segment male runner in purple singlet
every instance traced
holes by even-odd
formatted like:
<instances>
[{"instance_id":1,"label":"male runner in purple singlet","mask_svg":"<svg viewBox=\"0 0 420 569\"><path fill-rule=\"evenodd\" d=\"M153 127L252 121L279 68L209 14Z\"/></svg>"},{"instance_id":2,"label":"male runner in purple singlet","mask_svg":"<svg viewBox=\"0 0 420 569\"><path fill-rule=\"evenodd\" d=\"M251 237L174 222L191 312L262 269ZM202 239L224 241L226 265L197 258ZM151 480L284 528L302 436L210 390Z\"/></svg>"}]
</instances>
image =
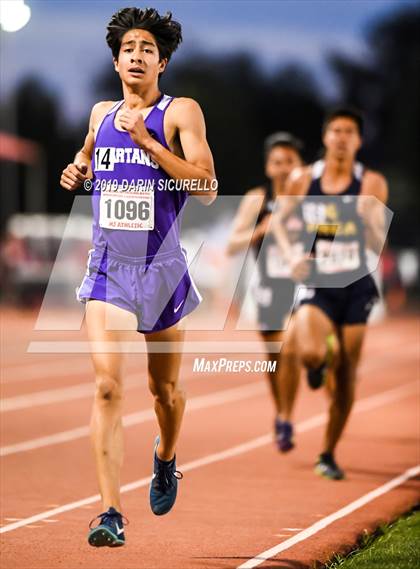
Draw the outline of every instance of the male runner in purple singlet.
<instances>
[{"instance_id":1,"label":"male runner in purple singlet","mask_svg":"<svg viewBox=\"0 0 420 569\"><path fill-rule=\"evenodd\" d=\"M189 275L186 257L179 240L180 215L189 193L208 204L216 198L217 186L211 152L206 140L204 119L199 105L192 99L171 97L160 92L158 80L182 39L180 24L168 13L161 17L155 9L125 8L114 14L107 28L107 42L112 51L114 65L122 83L123 99L118 102L100 102L93 107L88 131L83 147L62 173L61 185L69 191L92 185L93 230L93 248L89 254L87 272L77 292L78 300L86 303L86 318L89 340L97 345L116 344L124 339L123 329L134 320L135 329L145 334L148 351L149 384L161 433L155 442L153 476L150 488L150 506L156 515L166 514L175 503L179 474L176 469L175 451L185 405L185 397L178 385L181 356L179 346L183 340L183 333L177 323L200 303L200 296ZM121 509L119 479L123 456L122 433L122 353L107 352L106 348L92 353L96 383L92 420L92 438L103 508L98 525L89 531L88 541L93 546L119 546L125 543ZM165 191L168 181L183 180L184 191ZM164 353L155 353L152 347L156 341L169 347ZM110 319L115 325L108 330Z\"/></svg>"}]
</instances>

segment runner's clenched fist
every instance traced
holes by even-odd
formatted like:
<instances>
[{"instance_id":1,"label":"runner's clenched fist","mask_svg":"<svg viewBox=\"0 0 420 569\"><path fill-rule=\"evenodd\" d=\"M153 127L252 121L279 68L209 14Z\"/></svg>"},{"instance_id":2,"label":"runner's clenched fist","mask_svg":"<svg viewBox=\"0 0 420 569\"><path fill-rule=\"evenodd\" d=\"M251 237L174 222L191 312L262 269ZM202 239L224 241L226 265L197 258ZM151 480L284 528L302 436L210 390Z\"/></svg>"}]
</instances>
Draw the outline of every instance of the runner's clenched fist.
<instances>
[{"instance_id":1,"label":"runner's clenched fist","mask_svg":"<svg viewBox=\"0 0 420 569\"><path fill-rule=\"evenodd\" d=\"M88 176L88 165L82 162L78 164L74 163L68 164L68 166L63 170L60 181L60 185L65 189L69 191L74 191L80 187L90 176Z\"/></svg>"}]
</instances>

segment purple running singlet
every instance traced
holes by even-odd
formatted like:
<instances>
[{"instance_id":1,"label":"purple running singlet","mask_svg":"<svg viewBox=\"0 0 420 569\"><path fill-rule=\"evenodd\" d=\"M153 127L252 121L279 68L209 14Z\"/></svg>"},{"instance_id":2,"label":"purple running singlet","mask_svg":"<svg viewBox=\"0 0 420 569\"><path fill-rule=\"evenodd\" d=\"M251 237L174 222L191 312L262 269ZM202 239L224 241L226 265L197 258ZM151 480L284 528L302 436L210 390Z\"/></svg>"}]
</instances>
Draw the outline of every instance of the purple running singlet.
<instances>
[{"instance_id":1,"label":"purple running singlet","mask_svg":"<svg viewBox=\"0 0 420 569\"><path fill-rule=\"evenodd\" d=\"M120 101L106 114L98 129L92 158L93 184L92 200L93 218L93 248L89 252L86 275L76 291L77 299L82 302L92 299L101 300L118 306L135 314L138 321L138 331L146 333L161 330L170 327L197 307L202 299L189 274L185 251L181 248L179 235L182 210L188 195L186 191L170 191L165 188L165 182L171 178L147 153L133 142L128 132L119 130L115 127L115 115L124 101ZM164 114L173 98L163 94L144 120L150 134L165 147L169 149L164 133Z\"/></svg>"}]
</instances>

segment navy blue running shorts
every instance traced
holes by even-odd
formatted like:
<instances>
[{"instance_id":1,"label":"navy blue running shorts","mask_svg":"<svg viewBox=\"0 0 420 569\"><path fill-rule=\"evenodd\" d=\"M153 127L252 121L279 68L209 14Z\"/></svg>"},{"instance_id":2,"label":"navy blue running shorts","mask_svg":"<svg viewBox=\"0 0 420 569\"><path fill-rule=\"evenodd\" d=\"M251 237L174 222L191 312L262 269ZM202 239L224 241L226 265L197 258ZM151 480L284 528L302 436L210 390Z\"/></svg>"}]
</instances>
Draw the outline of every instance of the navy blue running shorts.
<instances>
[{"instance_id":1,"label":"navy blue running shorts","mask_svg":"<svg viewBox=\"0 0 420 569\"><path fill-rule=\"evenodd\" d=\"M343 288L313 288L300 285L295 306L295 311L301 306L306 304L316 306L322 310L336 325L365 324L375 303L379 298L379 294L372 276L368 275Z\"/></svg>"}]
</instances>

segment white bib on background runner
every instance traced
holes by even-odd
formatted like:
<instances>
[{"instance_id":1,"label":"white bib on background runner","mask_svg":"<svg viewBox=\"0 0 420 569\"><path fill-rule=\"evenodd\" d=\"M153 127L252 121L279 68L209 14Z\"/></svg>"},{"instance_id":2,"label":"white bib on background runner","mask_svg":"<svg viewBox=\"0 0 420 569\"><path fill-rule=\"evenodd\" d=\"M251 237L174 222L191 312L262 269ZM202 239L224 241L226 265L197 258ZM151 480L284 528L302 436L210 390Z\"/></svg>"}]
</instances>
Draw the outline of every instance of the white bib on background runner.
<instances>
[{"instance_id":1,"label":"white bib on background runner","mask_svg":"<svg viewBox=\"0 0 420 569\"><path fill-rule=\"evenodd\" d=\"M316 252L316 265L319 272L325 274L331 274L341 272L352 271L357 270L360 266L361 261L360 256L360 245L359 241L339 242L323 239L317 239L315 248Z\"/></svg>"}]
</instances>

